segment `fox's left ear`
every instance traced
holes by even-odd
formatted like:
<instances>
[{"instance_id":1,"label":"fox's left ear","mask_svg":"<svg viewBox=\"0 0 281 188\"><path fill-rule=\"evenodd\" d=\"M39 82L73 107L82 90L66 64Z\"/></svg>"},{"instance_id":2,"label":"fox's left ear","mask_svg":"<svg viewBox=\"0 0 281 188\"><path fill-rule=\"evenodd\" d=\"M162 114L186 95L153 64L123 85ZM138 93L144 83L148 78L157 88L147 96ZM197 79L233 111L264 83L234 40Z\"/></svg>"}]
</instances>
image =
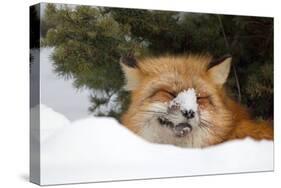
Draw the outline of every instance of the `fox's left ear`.
<instances>
[{"instance_id":1,"label":"fox's left ear","mask_svg":"<svg viewBox=\"0 0 281 188\"><path fill-rule=\"evenodd\" d=\"M136 58L132 55L128 55L126 56L122 56L120 59L120 64L122 68L122 70L125 76L126 84L124 87L125 90L130 91L134 90L139 84L141 76L140 70L139 70L138 66L138 62Z\"/></svg>"},{"instance_id":2,"label":"fox's left ear","mask_svg":"<svg viewBox=\"0 0 281 188\"><path fill-rule=\"evenodd\" d=\"M232 58L230 55L227 55L215 61L212 61L210 64L211 67L209 67L208 72L207 70L209 76L214 82L216 84L220 86L222 86L226 81L230 71Z\"/></svg>"}]
</instances>

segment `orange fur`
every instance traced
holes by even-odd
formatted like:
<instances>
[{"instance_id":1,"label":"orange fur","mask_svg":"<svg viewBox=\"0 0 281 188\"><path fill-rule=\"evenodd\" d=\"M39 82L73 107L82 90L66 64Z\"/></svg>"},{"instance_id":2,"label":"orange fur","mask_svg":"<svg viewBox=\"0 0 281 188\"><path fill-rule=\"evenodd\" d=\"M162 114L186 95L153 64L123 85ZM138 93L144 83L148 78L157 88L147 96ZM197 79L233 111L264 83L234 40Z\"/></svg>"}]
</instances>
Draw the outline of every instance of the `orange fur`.
<instances>
[{"instance_id":1,"label":"orange fur","mask_svg":"<svg viewBox=\"0 0 281 188\"><path fill-rule=\"evenodd\" d=\"M172 144L187 147L203 147L220 143L228 140L247 137L248 136L258 140L263 139L273 139L273 126L268 122L258 122L251 119L246 109L227 96L223 86L228 74L229 65L215 66L216 68L207 69L212 57L208 56L180 56L182 57L169 56L156 58L148 58L138 61L137 67L129 67L122 65L126 77L128 88L131 92L131 103L127 112L122 117L121 121L125 126L137 134L143 136L143 130L148 127L154 127L159 133L148 132L150 136L158 139L147 139L153 142ZM199 110L203 118L205 116L212 126L209 127L209 130L195 130L193 135L183 138L171 138L161 137L161 130L165 134L169 135L164 128L158 128L153 118L158 114L148 113L149 109L154 109L153 105L157 103L163 104L171 100L180 92L189 88L194 88L199 96L203 96L202 98L198 98ZM210 99L205 97L204 96L210 96ZM191 140L192 136L192 143L187 139ZM193 136L199 137L194 139Z\"/></svg>"},{"instance_id":2,"label":"orange fur","mask_svg":"<svg viewBox=\"0 0 281 188\"><path fill-rule=\"evenodd\" d=\"M273 125L271 121L256 121L251 119L246 109L241 106L237 103L232 100L228 99L229 100L228 104L230 108L232 111L236 116L234 120L233 129L229 134L227 138L227 140L235 139L239 139L247 137L252 137L253 139L260 140L262 139L273 140Z\"/></svg>"}]
</instances>

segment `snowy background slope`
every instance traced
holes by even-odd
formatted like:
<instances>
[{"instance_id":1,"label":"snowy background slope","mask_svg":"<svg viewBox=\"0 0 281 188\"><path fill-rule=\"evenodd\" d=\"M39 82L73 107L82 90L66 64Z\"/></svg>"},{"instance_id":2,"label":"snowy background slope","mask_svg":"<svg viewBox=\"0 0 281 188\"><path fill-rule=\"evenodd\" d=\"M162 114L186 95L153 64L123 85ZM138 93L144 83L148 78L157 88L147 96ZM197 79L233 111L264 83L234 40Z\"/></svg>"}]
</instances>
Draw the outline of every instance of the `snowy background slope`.
<instances>
[{"instance_id":1,"label":"snowy background slope","mask_svg":"<svg viewBox=\"0 0 281 188\"><path fill-rule=\"evenodd\" d=\"M129 131L112 118L90 117L71 122L61 114L42 104L41 107L41 184L56 184L99 181L133 179L164 177L179 176L185 176L242 172L267 171L273 170L273 142L269 141L262 141L258 142L249 138L242 140L233 141L203 149L195 149L181 148L169 145L162 145L149 143L140 138Z\"/></svg>"}]
</instances>

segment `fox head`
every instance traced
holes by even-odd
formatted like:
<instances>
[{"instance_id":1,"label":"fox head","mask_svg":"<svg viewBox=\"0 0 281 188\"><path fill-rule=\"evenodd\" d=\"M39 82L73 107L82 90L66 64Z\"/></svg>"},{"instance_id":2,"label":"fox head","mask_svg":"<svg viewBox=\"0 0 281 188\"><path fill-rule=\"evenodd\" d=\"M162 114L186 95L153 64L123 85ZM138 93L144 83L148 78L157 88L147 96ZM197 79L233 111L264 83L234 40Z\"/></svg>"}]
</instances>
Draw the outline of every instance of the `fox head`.
<instances>
[{"instance_id":1,"label":"fox head","mask_svg":"<svg viewBox=\"0 0 281 188\"><path fill-rule=\"evenodd\" d=\"M122 123L137 134L149 141L158 143L169 144L186 147L203 147L222 142L233 128L233 115L231 110L226 101L228 98L224 91L223 86L226 81L230 71L231 63L231 56L225 57L217 61L213 61L211 56L168 56L138 60L132 56L122 57L120 61L125 77L126 82L125 89L131 92L131 101L128 111L123 114L122 119Z\"/></svg>"}]
</instances>

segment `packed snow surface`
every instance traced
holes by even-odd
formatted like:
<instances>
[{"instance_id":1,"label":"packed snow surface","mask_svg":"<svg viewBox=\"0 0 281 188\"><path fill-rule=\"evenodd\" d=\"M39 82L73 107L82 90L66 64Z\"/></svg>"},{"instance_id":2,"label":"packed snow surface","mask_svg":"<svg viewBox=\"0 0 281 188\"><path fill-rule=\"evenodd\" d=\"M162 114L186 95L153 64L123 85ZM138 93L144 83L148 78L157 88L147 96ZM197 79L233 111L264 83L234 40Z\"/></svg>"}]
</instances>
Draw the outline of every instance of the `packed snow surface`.
<instances>
[{"instance_id":1,"label":"packed snow surface","mask_svg":"<svg viewBox=\"0 0 281 188\"><path fill-rule=\"evenodd\" d=\"M213 174L262 171L269 171L273 170L273 141L255 141L249 138L233 141L203 149L181 148L170 145L162 145L149 143L131 132L118 123L115 119L103 117L91 117L71 122L67 120L64 116L41 104L41 123L41 142L41 185L104 181L148 178Z\"/></svg>"}]
</instances>

